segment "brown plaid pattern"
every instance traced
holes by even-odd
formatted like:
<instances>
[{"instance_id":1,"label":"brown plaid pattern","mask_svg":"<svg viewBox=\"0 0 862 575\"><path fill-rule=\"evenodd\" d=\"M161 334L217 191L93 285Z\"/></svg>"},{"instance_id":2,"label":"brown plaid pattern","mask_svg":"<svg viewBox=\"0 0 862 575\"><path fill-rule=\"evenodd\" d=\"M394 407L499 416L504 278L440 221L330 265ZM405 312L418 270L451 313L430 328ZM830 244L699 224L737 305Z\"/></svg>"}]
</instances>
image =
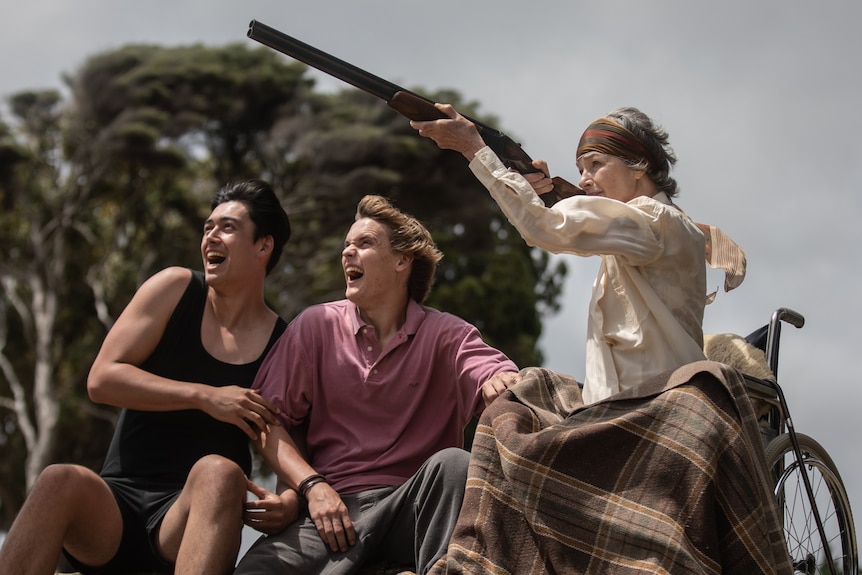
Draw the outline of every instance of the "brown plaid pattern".
<instances>
[{"instance_id":1,"label":"brown plaid pattern","mask_svg":"<svg viewBox=\"0 0 862 575\"><path fill-rule=\"evenodd\" d=\"M792 573L777 510L768 486L759 431L739 373L719 363L704 361L683 367L602 402L583 407L575 380L538 367L522 371L523 381L490 405L483 415L475 437L466 494L459 521L447 554L434 567L431 573L498 574L526 575L539 574L731 573L764 574Z\"/></svg>"}]
</instances>

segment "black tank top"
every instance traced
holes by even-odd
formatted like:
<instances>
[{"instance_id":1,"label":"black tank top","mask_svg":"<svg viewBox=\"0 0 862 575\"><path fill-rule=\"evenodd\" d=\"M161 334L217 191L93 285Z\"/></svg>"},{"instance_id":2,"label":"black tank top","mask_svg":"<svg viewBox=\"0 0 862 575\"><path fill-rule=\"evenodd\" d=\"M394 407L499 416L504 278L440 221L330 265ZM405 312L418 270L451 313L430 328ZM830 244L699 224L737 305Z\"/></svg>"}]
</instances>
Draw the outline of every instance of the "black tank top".
<instances>
[{"instance_id":1,"label":"black tank top","mask_svg":"<svg viewBox=\"0 0 862 575\"><path fill-rule=\"evenodd\" d=\"M248 437L236 426L219 421L198 410L188 410L160 412L123 409L101 473L103 477L139 478L149 483L183 485L192 466L206 454L219 454L236 462L248 475L251 471L251 457ZM189 285L171 316L161 340L152 354L141 366L145 371L171 379L219 386L236 385L250 387L264 357L286 327L285 321L279 318L264 352L255 362L242 365L228 364L215 359L204 349L200 335L207 290L204 274L195 271Z\"/></svg>"}]
</instances>

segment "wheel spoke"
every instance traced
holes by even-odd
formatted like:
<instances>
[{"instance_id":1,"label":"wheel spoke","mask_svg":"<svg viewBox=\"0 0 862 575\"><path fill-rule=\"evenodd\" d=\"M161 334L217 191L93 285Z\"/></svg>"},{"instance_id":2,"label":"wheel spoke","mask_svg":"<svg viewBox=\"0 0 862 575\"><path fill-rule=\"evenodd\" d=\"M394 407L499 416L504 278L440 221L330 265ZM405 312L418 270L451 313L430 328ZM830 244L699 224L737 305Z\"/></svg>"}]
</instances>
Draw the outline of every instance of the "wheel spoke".
<instances>
[{"instance_id":1,"label":"wheel spoke","mask_svg":"<svg viewBox=\"0 0 862 575\"><path fill-rule=\"evenodd\" d=\"M823 448L808 436L798 434L799 443L803 453L804 463L801 467L796 460L789 436L785 434L773 440L767 447L767 460L776 477L775 492L782 516L785 537L792 562L797 573L818 574L856 573L858 568L855 532L846 492L833 462ZM808 496L802 473L807 474L812 489L814 506ZM818 529L815 513L819 515L825 531L825 545ZM834 570L828 563L827 547L834 563Z\"/></svg>"}]
</instances>

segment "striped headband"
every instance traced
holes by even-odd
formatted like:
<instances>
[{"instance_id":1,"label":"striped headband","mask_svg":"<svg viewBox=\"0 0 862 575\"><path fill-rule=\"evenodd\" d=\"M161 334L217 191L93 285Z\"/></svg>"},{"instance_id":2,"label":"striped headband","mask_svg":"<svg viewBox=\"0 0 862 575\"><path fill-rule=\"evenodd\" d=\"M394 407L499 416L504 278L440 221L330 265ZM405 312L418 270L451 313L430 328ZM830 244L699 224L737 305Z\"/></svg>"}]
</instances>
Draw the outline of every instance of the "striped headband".
<instances>
[{"instance_id":1,"label":"striped headband","mask_svg":"<svg viewBox=\"0 0 862 575\"><path fill-rule=\"evenodd\" d=\"M580 139L577 149L576 158L588 152L599 152L638 162L645 159L653 169L659 169L662 165L635 134L610 118L604 117L597 120L587 127Z\"/></svg>"}]
</instances>

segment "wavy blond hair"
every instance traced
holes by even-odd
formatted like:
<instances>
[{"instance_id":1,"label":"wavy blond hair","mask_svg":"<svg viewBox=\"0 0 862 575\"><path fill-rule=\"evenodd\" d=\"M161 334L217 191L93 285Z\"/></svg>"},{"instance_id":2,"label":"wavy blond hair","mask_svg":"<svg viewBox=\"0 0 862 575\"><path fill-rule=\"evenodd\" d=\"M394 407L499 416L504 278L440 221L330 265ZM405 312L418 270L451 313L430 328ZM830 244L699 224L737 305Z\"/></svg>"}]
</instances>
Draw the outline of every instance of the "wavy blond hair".
<instances>
[{"instance_id":1,"label":"wavy blond hair","mask_svg":"<svg viewBox=\"0 0 862 575\"><path fill-rule=\"evenodd\" d=\"M424 225L414 217L399 210L387 199L381 196L367 195L359 202L355 217L356 221L365 218L371 219L385 226L388 232L391 248L394 253L410 255L413 259L411 272L408 282L408 296L418 303L423 303L427 297L435 280L437 266L443 255L437 247L430 233Z\"/></svg>"}]
</instances>

